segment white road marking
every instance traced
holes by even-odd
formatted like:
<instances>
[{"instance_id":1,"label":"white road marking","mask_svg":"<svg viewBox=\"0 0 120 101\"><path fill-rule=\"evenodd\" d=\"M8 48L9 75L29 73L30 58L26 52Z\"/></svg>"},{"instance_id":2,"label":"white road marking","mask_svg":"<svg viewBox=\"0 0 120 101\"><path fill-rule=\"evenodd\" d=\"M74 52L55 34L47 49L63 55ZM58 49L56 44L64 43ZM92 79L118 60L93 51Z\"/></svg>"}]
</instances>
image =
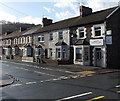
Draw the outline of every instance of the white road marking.
<instances>
[{"instance_id":1,"label":"white road marking","mask_svg":"<svg viewBox=\"0 0 120 101\"><path fill-rule=\"evenodd\" d=\"M46 75L57 77L54 75L50 74L37 71L33 71L36 73Z\"/></svg>"},{"instance_id":2,"label":"white road marking","mask_svg":"<svg viewBox=\"0 0 120 101\"><path fill-rule=\"evenodd\" d=\"M114 87L119 88L120 86L120 85L118 85Z\"/></svg>"},{"instance_id":3,"label":"white road marking","mask_svg":"<svg viewBox=\"0 0 120 101\"><path fill-rule=\"evenodd\" d=\"M87 95L92 94L92 92L88 92L86 93L85 93L78 95L68 97L56 100L56 101L60 101L72 99L78 97L84 96Z\"/></svg>"},{"instance_id":4,"label":"white road marking","mask_svg":"<svg viewBox=\"0 0 120 101\"><path fill-rule=\"evenodd\" d=\"M37 82L28 82L25 84L35 84Z\"/></svg>"},{"instance_id":5,"label":"white road marking","mask_svg":"<svg viewBox=\"0 0 120 101\"><path fill-rule=\"evenodd\" d=\"M40 81L42 83L45 81Z\"/></svg>"},{"instance_id":6,"label":"white road marking","mask_svg":"<svg viewBox=\"0 0 120 101\"><path fill-rule=\"evenodd\" d=\"M20 86L23 84L13 84L15 85L11 85L11 87Z\"/></svg>"}]
</instances>

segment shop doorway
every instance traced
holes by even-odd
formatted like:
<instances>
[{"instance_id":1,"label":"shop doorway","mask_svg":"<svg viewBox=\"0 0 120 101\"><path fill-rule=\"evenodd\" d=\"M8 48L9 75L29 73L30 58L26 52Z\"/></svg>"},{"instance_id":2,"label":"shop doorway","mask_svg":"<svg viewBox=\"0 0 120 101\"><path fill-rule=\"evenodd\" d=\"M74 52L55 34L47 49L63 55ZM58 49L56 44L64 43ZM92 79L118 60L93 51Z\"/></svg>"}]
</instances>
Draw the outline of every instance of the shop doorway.
<instances>
[{"instance_id":1,"label":"shop doorway","mask_svg":"<svg viewBox=\"0 0 120 101\"><path fill-rule=\"evenodd\" d=\"M101 48L95 48L95 66L101 67L102 65L102 58L103 60L102 52Z\"/></svg>"}]
</instances>

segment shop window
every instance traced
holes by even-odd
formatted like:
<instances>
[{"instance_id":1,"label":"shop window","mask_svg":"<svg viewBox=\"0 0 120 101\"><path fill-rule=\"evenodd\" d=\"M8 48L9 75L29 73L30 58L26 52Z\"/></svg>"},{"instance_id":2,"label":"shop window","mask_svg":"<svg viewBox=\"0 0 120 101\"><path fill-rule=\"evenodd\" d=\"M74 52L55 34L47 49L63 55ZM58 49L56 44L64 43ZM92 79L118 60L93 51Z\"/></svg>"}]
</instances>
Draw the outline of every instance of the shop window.
<instances>
[{"instance_id":1,"label":"shop window","mask_svg":"<svg viewBox=\"0 0 120 101\"><path fill-rule=\"evenodd\" d=\"M58 35L59 35L58 38L60 40L64 39L63 38L63 32L59 32Z\"/></svg>"},{"instance_id":2,"label":"shop window","mask_svg":"<svg viewBox=\"0 0 120 101\"><path fill-rule=\"evenodd\" d=\"M76 60L81 60L82 58L82 48L76 48Z\"/></svg>"},{"instance_id":3,"label":"shop window","mask_svg":"<svg viewBox=\"0 0 120 101\"><path fill-rule=\"evenodd\" d=\"M39 37L38 35L38 41L40 42L44 42L44 35L40 35Z\"/></svg>"},{"instance_id":4,"label":"shop window","mask_svg":"<svg viewBox=\"0 0 120 101\"><path fill-rule=\"evenodd\" d=\"M101 36L101 27L99 25L98 27L94 27L95 32L95 36Z\"/></svg>"}]
</instances>

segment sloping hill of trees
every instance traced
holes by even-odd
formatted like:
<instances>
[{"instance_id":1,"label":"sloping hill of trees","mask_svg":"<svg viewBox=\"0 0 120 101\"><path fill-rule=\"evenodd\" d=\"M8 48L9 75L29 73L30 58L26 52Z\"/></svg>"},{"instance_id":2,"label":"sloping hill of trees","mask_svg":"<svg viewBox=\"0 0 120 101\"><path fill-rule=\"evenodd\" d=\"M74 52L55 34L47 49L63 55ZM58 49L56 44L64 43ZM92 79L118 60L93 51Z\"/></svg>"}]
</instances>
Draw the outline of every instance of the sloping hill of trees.
<instances>
[{"instance_id":1,"label":"sloping hill of trees","mask_svg":"<svg viewBox=\"0 0 120 101\"><path fill-rule=\"evenodd\" d=\"M2 25L2 34L5 34L7 31L7 35L8 34L14 31L22 29L20 30L24 30L28 28L36 26L37 25L25 23L16 22L12 23L14 22L4 21L0 21L0 25Z\"/></svg>"}]
</instances>

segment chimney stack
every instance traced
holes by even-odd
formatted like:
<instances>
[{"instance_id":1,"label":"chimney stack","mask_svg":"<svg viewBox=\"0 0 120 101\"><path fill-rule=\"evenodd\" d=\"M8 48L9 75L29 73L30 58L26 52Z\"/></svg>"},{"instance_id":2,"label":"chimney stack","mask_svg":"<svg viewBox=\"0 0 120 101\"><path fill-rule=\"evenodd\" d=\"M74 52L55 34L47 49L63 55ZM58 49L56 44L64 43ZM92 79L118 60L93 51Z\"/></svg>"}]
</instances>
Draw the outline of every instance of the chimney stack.
<instances>
[{"instance_id":1,"label":"chimney stack","mask_svg":"<svg viewBox=\"0 0 120 101\"><path fill-rule=\"evenodd\" d=\"M43 27L47 26L51 24L52 24L52 19L43 18L42 23L43 21Z\"/></svg>"},{"instance_id":2,"label":"chimney stack","mask_svg":"<svg viewBox=\"0 0 120 101\"><path fill-rule=\"evenodd\" d=\"M81 7L80 5L80 16L84 17L85 16L92 14L92 9L88 7L86 7L82 5Z\"/></svg>"}]
</instances>

